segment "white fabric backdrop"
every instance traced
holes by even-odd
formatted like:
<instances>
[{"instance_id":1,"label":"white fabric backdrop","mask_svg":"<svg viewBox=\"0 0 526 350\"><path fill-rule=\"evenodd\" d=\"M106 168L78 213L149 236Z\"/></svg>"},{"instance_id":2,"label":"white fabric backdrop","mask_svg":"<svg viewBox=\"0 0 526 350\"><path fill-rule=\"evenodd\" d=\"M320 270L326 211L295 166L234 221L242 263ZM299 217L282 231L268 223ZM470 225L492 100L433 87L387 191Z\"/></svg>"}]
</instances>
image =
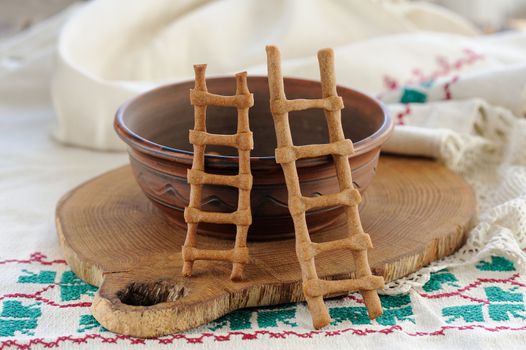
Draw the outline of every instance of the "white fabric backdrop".
<instances>
[{"instance_id":1,"label":"white fabric backdrop","mask_svg":"<svg viewBox=\"0 0 526 350\"><path fill-rule=\"evenodd\" d=\"M316 78L318 73L313 64L316 51L324 47L337 48L338 82L370 91L376 91L382 80L371 79L386 65L392 66L400 57L385 58L390 56L398 43L387 45L381 40L370 45L352 44L387 34L413 33L419 30L434 30L472 36L476 32L466 21L430 5L388 1L336 0L325 1L311 0L231 0L218 2L158 0L152 3L139 0L120 0L115 1L95 1L87 6L67 23L60 37L58 63L53 82L53 98L60 125L54 134L57 139L65 143L106 150L124 150L123 143L117 139L110 122L117 107L127 98L161 83L191 79L193 74L192 65L196 63L208 63L208 76L228 74L247 69L249 74L266 73L264 45L272 43L281 46L284 58L288 59L287 74ZM451 40L462 46L464 37L446 37L437 41L439 46L423 56L431 57ZM422 37L420 52L425 52L435 44ZM401 52L402 57L407 57L411 52ZM414 56L415 63L422 58Z\"/></svg>"}]
</instances>

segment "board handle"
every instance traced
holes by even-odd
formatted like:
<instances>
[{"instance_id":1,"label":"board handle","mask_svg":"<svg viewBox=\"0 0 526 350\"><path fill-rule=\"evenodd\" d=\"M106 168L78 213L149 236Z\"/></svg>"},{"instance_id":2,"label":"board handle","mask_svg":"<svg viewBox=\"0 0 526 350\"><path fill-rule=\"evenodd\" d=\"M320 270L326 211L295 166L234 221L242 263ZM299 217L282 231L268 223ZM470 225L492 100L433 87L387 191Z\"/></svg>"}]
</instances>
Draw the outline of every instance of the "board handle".
<instances>
[{"instance_id":1,"label":"board handle","mask_svg":"<svg viewBox=\"0 0 526 350\"><path fill-rule=\"evenodd\" d=\"M187 321L188 314L181 315L181 312L186 313L190 311L183 301L180 308L174 307L174 303L181 302L188 292L182 281L168 280L161 280L141 282L129 282L136 280L131 276L116 274L106 275L95 297L91 309L93 316L105 328L116 333L148 338L155 337L183 330L188 328Z\"/></svg>"}]
</instances>

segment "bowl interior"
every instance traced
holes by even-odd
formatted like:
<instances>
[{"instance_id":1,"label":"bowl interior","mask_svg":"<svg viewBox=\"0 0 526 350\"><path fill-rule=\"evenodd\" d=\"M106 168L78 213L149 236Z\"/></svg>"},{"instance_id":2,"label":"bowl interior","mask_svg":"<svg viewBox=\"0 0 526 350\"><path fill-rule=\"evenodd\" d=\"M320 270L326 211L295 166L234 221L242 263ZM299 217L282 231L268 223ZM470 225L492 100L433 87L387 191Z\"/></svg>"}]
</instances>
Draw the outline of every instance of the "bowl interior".
<instances>
[{"instance_id":1,"label":"bowl interior","mask_svg":"<svg viewBox=\"0 0 526 350\"><path fill-rule=\"evenodd\" d=\"M189 100L189 90L195 84L191 81L163 87L144 94L133 100L127 107L122 116L122 122L128 130L143 139L174 151L192 152L192 147L188 140L188 130L194 127L193 108ZM368 97L351 89L338 87L338 93L343 99L345 107L342 111L342 123L345 135L355 143L355 149L359 148L363 141L385 126L385 114L381 106ZM273 157L276 144L273 120L270 111L267 77L248 77L249 90L254 94L254 106L250 110L250 125L254 138L254 149L251 157ZM304 111L289 113L293 140L296 145L328 143L328 132L323 110L319 109L312 109ZM207 110L207 131L212 133L231 134L236 133L237 115L235 108L230 108L209 106ZM288 99L306 98L310 99L321 98L321 87L319 82L290 78L285 78L285 89ZM224 95L235 95L235 78L211 78L206 80L209 92ZM234 148L219 146L207 146L207 154L227 156L236 156L237 152Z\"/></svg>"}]
</instances>

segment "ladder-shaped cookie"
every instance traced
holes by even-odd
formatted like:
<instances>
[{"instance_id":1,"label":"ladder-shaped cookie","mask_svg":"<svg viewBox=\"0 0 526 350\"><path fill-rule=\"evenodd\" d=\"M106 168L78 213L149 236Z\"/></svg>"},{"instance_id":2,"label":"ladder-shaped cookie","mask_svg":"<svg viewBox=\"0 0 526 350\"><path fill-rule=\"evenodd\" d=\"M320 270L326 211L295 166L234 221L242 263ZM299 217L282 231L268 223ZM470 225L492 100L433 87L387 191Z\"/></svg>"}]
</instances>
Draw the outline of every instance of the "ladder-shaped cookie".
<instances>
[{"instance_id":1,"label":"ladder-shaped cookie","mask_svg":"<svg viewBox=\"0 0 526 350\"><path fill-rule=\"evenodd\" d=\"M322 98L310 100L303 99L287 100L285 95L279 50L273 46L267 46L268 76L271 108L277 137L276 162L281 164L285 176L288 192L288 207L294 222L296 242L296 252L302 270L303 289L313 320L313 325L317 329L329 324L331 320L323 300L324 295L360 290L371 319L383 314L376 288L383 288L384 282L382 277L372 275L368 262L367 249L372 247L369 235L363 231L358 210L358 205L361 199L359 192L353 186L348 156L353 153L353 143L344 136L341 121L342 98L337 95L335 80L333 51L329 48L318 52L322 90ZM340 192L316 197L304 197L301 192L296 165L296 160L303 158L323 156L332 155L336 169ZM331 206L344 205L346 209L348 237L342 239L320 243L311 242L305 216L306 210ZM289 112L304 110L311 108L323 108L328 125L330 144L294 146L289 123ZM338 249L351 249L355 264L355 279L339 280L323 280L318 277L314 258L320 253Z\"/></svg>"},{"instance_id":2,"label":"ladder-shaped cookie","mask_svg":"<svg viewBox=\"0 0 526 350\"><path fill-rule=\"evenodd\" d=\"M186 276L191 276L194 260L218 260L231 262L233 266L230 278L234 280L242 280L244 266L249 260L249 253L246 244L248 229L251 223L250 194L252 186L252 178L250 166L250 152L253 147L253 137L249 127L249 108L253 106L254 102L253 96L248 89L246 72L236 74L236 94L232 96L224 96L208 93L205 77L206 65L195 65L195 88L191 90L190 95L191 102L194 107L194 129L189 132L190 143L193 144L193 164L187 175L188 182L191 186L189 206L185 208L184 217L187 224L187 233L185 242L182 248L182 255L184 262L182 273ZM196 248L198 222L203 222L236 225L236 235L234 248L230 250L208 250ZM232 186L238 188L238 209L232 213L206 212L201 210L202 188L204 184ZM219 145L237 148L239 157L239 171L237 175L229 175L209 174L205 172L205 145ZM206 109L208 105L237 108L237 133L232 135L214 134L206 132Z\"/></svg>"}]
</instances>

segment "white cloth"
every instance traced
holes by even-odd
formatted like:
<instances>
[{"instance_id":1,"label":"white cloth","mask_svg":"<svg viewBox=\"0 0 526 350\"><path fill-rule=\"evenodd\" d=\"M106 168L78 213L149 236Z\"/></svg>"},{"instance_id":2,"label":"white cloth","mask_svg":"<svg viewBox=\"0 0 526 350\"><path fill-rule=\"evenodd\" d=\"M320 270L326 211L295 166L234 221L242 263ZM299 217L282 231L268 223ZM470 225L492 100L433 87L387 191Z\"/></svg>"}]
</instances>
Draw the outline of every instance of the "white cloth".
<instances>
[{"instance_id":1,"label":"white cloth","mask_svg":"<svg viewBox=\"0 0 526 350\"><path fill-rule=\"evenodd\" d=\"M208 62L208 75L230 74L244 69L251 73L265 73L264 65L266 61L264 46L272 42L282 47L284 58L292 60L288 75L316 77L317 72L312 66L316 50L323 47L335 47L337 51L339 81L343 84L356 85L357 81L366 81L377 65L391 64L393 60L384 59L393 46L381 41L369 47L348 45L366 39L394 33L409 33L424 29L468 35L473 35L475 31L467 22L445 11L426 4L353 0L332 0L328 1L308 0L232 0L217 2L158 0L154 2L139 0L120 0L116 1L94 1L77 14L67 23L60 37L57 67L53 81L53 98L60 125L53 135L64 143L106 150L124 150L124 145L114 133L111 121L118 106L128 98L161 83L192 79L192 63ZM463 41L459 38L448 38L439 42L440 46L448 45L448 40ZM363 57L368 57L369 67L363 69ZM381 84L381 80L371 82L372 86Z\"/></svg>"},{"instance_id":2,"label":"white cloth","mask_svg":"<svg viewBox=\"0 0 526 350\"><path fill-rule=\"evenodd\" d=\"M399 125L385 150L402 154L430 156L439 159L474 186L478 202L481 222L474 228L465 246L457 253L385 288L386 314L395 316L368 324L359 317L364 308L357 294L327 302L337 323L319 332L312 332L306 307L302 304L244 312L183 334L151 340L135 340L105 332L88 316L94 289L73 278L62 260L53 223L54 205L64 192L99 173L126 163L125 153L107 153L62 146L48 138L47 132L55 117L48 94L52 57L60 24L71 15L67 12L0 45L0 270L0 348L46 348L60 346L92 348L126 347L158 348L169 344L181 348L294 348L356 347L404 349L413 348L523 348L525 335L526 162L525 80L526 33L512 33L487 37L472 37L469 25L447 13L419 5L352 2L345 6L336 1L326 10L309 1L304 8L319 14L318 20L337 14L332 32L347 24L343 17L350 11L362 26L353 26L347 38L320 38L314 24L304 25L303 16L292 17L292 9L301 10L299 2L271 3L289 16L278 16L261 2L261 21L266 19L275 29L247 47L248 37L259 31L241 18L260 2L228 2L199 5L188 2L125 2L95 1L74 15L63 33L53 89L59 124L55 137L67 143L102 149L120 149L111 129L113 111L123 98L168 80L191 78L191 64L200 59L191 49L208 38L189 30L201 26L206 18L211 24L222 6L232 10L224 24L226 33L238 32L240 40L223 49L220 29L206 34L218 37L216 45L200 53L216 75L249 68L250 73L265 73L263 43L279 43L287 59L284 74L317 78L315 50L330 43L336 47L338 82L382 97ZM75 57L65 53L68 36L76 33L85 39L75 44ZM448 29L464 35L415 31L425 25L424 29ZM186 42L169 44L170 32L179 33ZM99 60L90 70L82 59L90 60L95 54ZM162 61L158 61L166 49L172 53ZM117 61L119 51L130 54ZM291 16L294 27L285 26ZM155 14L164 20L151 21ZM130 30L134 36L122 36ZM394 31L399 34L379 36Z\"/></svg>"}]
</instances>

